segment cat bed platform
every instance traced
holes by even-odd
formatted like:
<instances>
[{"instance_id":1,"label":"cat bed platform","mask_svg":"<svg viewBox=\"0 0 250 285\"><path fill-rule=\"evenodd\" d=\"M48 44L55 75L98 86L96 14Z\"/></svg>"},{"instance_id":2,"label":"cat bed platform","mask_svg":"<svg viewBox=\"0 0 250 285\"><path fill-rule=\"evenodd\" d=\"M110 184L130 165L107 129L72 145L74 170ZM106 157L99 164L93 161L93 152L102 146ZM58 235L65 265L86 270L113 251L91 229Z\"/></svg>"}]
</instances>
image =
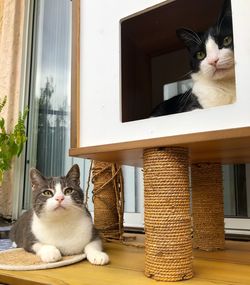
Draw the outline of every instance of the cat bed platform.
<instances>
[{"instance_id":1,"label":"cat bed platform","mask_svg":"<svg viewBox=\"0 0 250 285\"><path fill-rule=\"evenodd\" d=\"M25 251L25 250L21 248L17 248L15 249L11 249L4 251L0 252L0 269L4 270L25 271L35 270L48 269L60 267L76 263L81 261L85 259L87 255L83 254L76 255L70 256L64 256L61 261L50 263L46 263L41 261L39 257L34 254Z\"/></svg>"}]
</instances>

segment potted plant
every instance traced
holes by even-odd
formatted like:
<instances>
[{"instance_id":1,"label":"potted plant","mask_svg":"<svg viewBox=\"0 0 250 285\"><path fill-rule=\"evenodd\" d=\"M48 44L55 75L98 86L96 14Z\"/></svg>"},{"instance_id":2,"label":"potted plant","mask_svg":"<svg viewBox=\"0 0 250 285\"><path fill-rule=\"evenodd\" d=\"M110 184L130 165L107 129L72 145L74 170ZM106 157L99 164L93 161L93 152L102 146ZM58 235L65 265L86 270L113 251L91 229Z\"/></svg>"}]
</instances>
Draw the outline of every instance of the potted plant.
<instances>
[{"instance_id":1,"label":"potted plant","mask_svg":"<svg viewBox=\"0 0 250 285\"><path fill-rule=\"evenodd\" d=\"M25 124L24 123L28 113L28 108L25 109L23 113L19 112L18 121L14 127L13 131L9 132L6 131L5 122L4 118L1 115L1 113L7 101L7 96L2 100L0 99L0 186L3 179L3 175L5 171L9 170L11 167L11 163L13 158L20 155L23 149L24 144L27 140L25 128Z\"/></svg>"}]
</instances>

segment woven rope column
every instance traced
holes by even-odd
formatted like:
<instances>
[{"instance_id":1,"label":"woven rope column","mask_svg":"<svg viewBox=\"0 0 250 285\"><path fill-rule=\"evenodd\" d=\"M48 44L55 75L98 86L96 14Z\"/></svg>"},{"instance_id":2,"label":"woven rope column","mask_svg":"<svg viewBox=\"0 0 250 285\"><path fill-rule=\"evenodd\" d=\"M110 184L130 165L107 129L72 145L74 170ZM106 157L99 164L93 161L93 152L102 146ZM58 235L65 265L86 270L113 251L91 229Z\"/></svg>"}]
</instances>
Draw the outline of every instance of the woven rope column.
<instances>
[{"instance_id":1,"label":"woven rope column","mask_svg":"<svg viewBox=\"0 0 250 285\"><path fill-rule=\"evenodd\" d=\"M223 195L223 185L221 164L217 163L201 163L191 165L192 181L192 202L193 224L193 247L205 250L223 249L225 245L224 226L224 218Z\"/></svg>"},{"instance_id":2,"label":"woven rope column","mask_svg":"<svg viewBox=\"0 0 250 285\"><path fill-rule=\"evenodd\" d=\"M192 254L191 231L190 206L189 180L188 173L188 153L185 148L169 147L171 148L149 149L144 151L144 188L145 210L145 275L154 279L164 281L175 281L188 279L193 276L192 269Z\"/></svg>"},{"instance_id":3,"label":"woven rope column","mask_svg":"<svg viewBox=\"0 0 250 285\"><path fill-rule=\"evenodd\" d=\"M113 163L94 161L92 169L92 181L94 185L93 193L94 211L94 222L95 226L99 231L103 238L108 239L121 239L123 232L123 208L124 203L123 190L123 180L121 167L120 167Z\"/></svg>"}]
</instances>

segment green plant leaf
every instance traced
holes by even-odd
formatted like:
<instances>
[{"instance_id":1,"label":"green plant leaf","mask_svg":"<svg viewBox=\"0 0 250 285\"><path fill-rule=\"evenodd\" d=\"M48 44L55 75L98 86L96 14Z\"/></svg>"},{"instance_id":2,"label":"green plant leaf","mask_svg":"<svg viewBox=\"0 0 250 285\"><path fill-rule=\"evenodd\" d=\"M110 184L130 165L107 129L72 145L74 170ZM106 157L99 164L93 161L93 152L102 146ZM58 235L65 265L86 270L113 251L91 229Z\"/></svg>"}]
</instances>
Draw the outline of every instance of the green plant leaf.
<instances>
[{"instance_id":1,"label":"green plant leaf","mask_svg":"<svg viewBox=\"0 0 250 285\"><path fill-rule=\"evenodd\" d=\"M18 120L12 132L6 134L5 122L4 118L0 116L0 185L3 178L3 173L11 168L11 164L12 160L15 156L20 156L23 149L25 143L27 139L26 134L25 121L27 117L28 113L28 108L26 107L24 111L19 113ZM7 98L5 97L2 101L0 98L0 114L6 103Z\"/></svg>"}]
</instances>

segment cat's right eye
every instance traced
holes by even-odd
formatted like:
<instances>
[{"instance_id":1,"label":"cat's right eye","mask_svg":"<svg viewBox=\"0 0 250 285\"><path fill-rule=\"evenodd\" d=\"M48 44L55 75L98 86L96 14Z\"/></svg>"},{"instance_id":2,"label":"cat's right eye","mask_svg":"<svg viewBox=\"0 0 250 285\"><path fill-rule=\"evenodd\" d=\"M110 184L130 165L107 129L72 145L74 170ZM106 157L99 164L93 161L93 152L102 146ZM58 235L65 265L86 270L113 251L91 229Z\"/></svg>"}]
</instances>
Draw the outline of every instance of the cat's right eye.
<instances>
[{"instance_id":1,"label":"cat's right eye","mask_svg":"<svg viewBox=\"0 0 250 285\"><path fill-rule=\"evenodd\" d=\"M205 52L201 51L200 51L196 53L196 58L199 60L203 60L206 56Z\"/></svg>"},{"instance_id":2,"label":"cat's right eye","mask_svg":"<svg viewBox=\"0 0 250 285\"><path fill-rule=\"evenodd\" d=\"M64 191L64 193L66 196L72 194L74 190L75 189L70 188L66 188Z\"/></svg>"},{"instance_id":3,"label":"cat's right eye","mask_svg":"<svg viewBox=\"0 0 250 285\"><path fill-rule=\"evenodd\" d=\"M52 197L53 196L53 192L49 190L46 190L42 192L43 195L48 197Z\"/></svg>"},{"instance_id":4,"label":"cat's right eye","mask_svg":"<svg viewBox=\"0 0 250 285\"><path fill-rule=\"evenodd\" d=\"M226 36L223 41L223 45L224 47L228 47L230 44L231 46L231 44L233 40L232 36Z\"/></svg>"}]
</instances>

